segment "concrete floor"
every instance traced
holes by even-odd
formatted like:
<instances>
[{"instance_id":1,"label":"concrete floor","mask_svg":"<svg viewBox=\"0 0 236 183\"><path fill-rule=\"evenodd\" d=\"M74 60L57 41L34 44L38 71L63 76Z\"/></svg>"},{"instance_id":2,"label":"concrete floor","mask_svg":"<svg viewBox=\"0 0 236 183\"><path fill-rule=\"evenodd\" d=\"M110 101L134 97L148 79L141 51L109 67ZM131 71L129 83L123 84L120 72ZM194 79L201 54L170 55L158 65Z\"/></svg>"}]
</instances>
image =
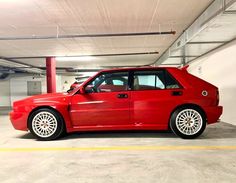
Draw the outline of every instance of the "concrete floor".
<instances>
[{"instance_id":1,"label":"concrete floor","mask_svg":"<svg viewBox=\"0 0 236 183\"><path fill-rule=\"evenodd\" d=\"M206 183L236 182L236 126L225 123L220 123L208 126L205 132L200 138L193 140L184 140L177 137L171 133L165 132L115 132L77 133L69 135L59 140L44 142L35 140L33 136L29 133L14 130L5 112L1 110L0 121L0 182L24 183L63 182L109 183L118 182L152 183L157 182Z\"/></svg>"}]
</instances>

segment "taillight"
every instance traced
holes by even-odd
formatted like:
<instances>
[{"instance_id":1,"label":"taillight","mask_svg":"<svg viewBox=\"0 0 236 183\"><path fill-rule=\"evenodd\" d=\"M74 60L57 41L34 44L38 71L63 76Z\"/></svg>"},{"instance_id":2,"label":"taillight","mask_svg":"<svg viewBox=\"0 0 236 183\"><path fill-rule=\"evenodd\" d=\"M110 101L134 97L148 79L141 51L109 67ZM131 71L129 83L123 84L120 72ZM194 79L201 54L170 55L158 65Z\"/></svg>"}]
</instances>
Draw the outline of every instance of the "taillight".
<instances>
[{"instance_id":1,"label":"taillight","mask_svg":"<svg viewBox=\"0 0 236 183\"><path fill-rule=\"evenodd\" d=\"M219 90L217 88L216 95L216 105L219 105Z\"/></svg>"}]
</instances>

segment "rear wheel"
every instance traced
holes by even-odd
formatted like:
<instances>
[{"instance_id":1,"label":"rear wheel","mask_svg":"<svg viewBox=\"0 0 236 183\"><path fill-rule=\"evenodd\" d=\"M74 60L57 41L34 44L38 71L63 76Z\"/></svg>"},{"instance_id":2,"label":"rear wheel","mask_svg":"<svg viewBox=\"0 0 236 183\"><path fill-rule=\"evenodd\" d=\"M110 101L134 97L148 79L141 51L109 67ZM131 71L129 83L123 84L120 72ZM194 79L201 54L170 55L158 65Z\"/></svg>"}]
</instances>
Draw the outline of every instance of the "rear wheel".
<instances>
[{"instance_id":1,"label":"rear wheel","mask_svg":"<svg viewBox=\"0 0 236 183\"><path fill-rule=\"evenodd\" d=\"M202 134L205 129L206 125L206 119L204 113L200 110L196 108L192 107L180 107L182 108L178 108L172 115L170 121L170 127L173 132L178 136L185 139L192 139L197 137Z\"/></svg>"},{"instance_id":2,"label":"rear wheel","mask_svg":"<svg viewBox=\"0 0 236 183\"><path fill-rule=\"evenodd\" d=\"M33 112L29 118L28 123L28 127L30 131L37 139L42 140L53 140L57 138L63 134L65 129L63 120L61 116L55 111L51 109L45 108L41 109L40 109Z\"/></svg>"}]
</instances>

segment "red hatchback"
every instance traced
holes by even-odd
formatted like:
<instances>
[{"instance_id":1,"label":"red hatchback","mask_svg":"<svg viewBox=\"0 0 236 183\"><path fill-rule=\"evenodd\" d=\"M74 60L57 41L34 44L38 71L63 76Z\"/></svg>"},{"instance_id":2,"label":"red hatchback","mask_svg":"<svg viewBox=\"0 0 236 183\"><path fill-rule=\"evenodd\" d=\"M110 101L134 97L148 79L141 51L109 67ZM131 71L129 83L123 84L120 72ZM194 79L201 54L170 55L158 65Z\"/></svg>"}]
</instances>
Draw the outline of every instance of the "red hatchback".
<instances>
[{"instance_id":1,"label":"red hatchback","mask_svg":"<svg viewBox=\"0 0 236 183\"><path fill-rule=\"evenodd\" d=\"M211 84L190 74L184 69L165 67L148 67L143 68L128 68L102 71L90 78L79 87L68 93L59 93L39 95L14 102L13 106L13 110L10 114L11 121L15 129L29 131L40 140L50 140L58 138L65 132L85 131L108 130L166 130L170 129L177 135L183 138L194 138L199 136L204 130L207 124L216 123L222 113L222 107L218 106L219 102L219 97L218 88Z\"/></svg>"}]
</instances>

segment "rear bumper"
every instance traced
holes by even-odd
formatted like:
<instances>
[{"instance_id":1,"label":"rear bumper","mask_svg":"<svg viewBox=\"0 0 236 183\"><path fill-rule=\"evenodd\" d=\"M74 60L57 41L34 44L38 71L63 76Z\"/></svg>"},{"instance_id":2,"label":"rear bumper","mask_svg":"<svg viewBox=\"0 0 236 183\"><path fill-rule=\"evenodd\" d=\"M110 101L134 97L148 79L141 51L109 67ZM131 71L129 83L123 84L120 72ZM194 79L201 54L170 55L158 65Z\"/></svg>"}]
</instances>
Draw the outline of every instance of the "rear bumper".
<instances>
[{"instance_id":1,"label":"rear bumper","mask_svg":"<svg viewBox=\"0 0 236 183\"><path fill-rule=\"evenodd\" d=\"M223 107L221 106L214 106L212 107L205 107L205 111L207 116L207 120L208 124L210 124L214 123L219 122L219 119L223 111Z\"/></svg>"},{"instance_id":2,"label":"rear bumper","mask_svg":"<svg viewBox=\"0 0 236 183\"><path fill-rule=\"evenodd\" d=\"M27 131L28 130L27 125L27 115L24 111L24 113L22 112L18 112L12 111L9 113L11 124L12 122L13 127L17 130Z\"/></svg>"}]
</instances>

